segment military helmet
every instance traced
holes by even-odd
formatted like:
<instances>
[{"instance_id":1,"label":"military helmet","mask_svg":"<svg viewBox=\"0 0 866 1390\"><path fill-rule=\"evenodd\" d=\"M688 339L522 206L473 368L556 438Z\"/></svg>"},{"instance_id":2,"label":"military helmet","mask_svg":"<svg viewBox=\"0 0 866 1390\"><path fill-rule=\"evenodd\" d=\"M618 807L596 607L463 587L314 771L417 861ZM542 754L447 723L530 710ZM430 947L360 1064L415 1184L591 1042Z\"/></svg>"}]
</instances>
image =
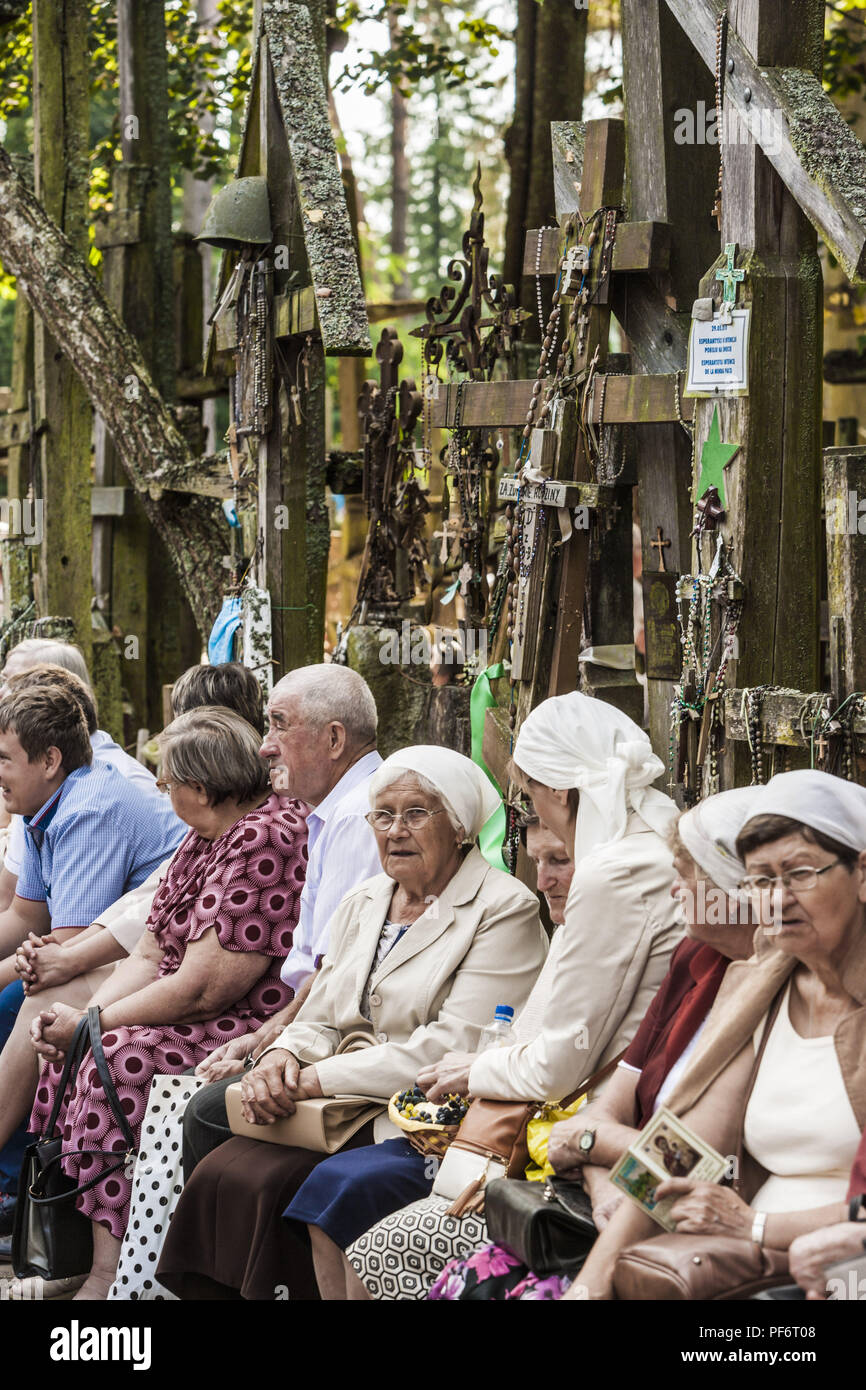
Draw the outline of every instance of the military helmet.
<instances>
[{"instance_id":1,"label":"military helmet","mask_svg":"<svg viewBox=\"0 0 866 1390\"><path fill-rule=\"evenodd\" d=\"M267 182L264 177L250 176L237 179L220 190L213 198L206 215L202 229L195 239L226 250L241 245L268 245L272 238Z\"/></svg>"}]
</instances>

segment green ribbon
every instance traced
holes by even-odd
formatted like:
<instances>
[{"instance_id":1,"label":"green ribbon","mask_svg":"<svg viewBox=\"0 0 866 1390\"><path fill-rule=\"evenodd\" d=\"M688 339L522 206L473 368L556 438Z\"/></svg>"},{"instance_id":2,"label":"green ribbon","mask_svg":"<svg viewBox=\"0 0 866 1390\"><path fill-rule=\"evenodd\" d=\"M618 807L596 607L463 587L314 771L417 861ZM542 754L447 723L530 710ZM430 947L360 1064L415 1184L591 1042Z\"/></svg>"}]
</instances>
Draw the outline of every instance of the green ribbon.
<instances>
[{"instance_id":1,"label":"green ribbon","mask_svg":"<svg viewBox=\"0 0 866 1390\"><path fill-rule=\"evenodd\" d=\"M491 688L491 681L502 677L504 670L503 662L499 662L483 671L474 681L470 699L471 760L480 767L501 798L502 793L496 781L485 764L482 752L486 710L496 704ZM506 811L503 803L498 808L481 829L479 836L479 848L490 865L508 872L501 852L506 833Z\"/></svg>"}]
</instances>

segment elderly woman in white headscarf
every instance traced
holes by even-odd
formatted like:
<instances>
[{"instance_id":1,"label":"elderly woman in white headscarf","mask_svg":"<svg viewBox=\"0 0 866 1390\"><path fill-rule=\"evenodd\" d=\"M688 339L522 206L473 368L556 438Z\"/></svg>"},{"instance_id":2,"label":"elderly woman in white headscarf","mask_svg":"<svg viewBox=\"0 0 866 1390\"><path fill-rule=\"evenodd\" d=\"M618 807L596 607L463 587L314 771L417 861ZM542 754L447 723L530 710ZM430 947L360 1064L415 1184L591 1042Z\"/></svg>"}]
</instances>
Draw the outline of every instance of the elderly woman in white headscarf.
<instances>
[{"instance_id":1,"label":"elderly woman in white headscarf","mask_svg":"<svg viewBox=\"0 0 866 1390\"><path fill-rule=\"evenodd\" d=\"M445 1058L435 1074L418 1080L434 1100L443 1092L460 1091L496 1099L559 1100L624 1049L631 1039L667 969L683 928L670 894L673 872L667 836L677 812L672 800L649 785L664 772L646 734L617 708L577 692L544 701L528 716L520 730L512 758L515 777L532 800L541 821L567 846L574 845L574 871L562 926L522 1016L517 1044L472 1058Z\"/></svg>"},{"instance_id":2,"label":"elderly woman in white headscarf","mask_svg":"<svg viewBox=\"0 0 866 1390\"><path fill-rule=\"evenodd\" d=\"M798 1236L846 1220L849 1176L866 1121L866 789L817 770L799 770L775 776L760 792L735 845L746 867L743 881L759 923L751 958L730 965L692 1058L665 1102L703 1139L736 1159L733 1187L674 1177L656 1188L657 1199L676 1198L670 1212L679 1233L704 1238L711 1256L715 1237L728 1237L740 1243L725 1248L726 1269L763 1274L761 1246L785 1252ZM584 1298L610 1298L616 1286L618 1256L629 1244L659 1235L659 1226L628 1202L619 1209L601 1235L580 1275ZM633 1282L627 1296L640 1297Z\"/></svg>"},{"instance_id":3,"label":"elderly woman in white headscarf","mask_svg":"<svg viewBox=\"0 0 866 1390\"><path fill-rule=\"evenodd\" d=\"M521 1008L547 955L535 894L484 860L475 841L501 801L480 767L447 748L419 746L389 756L371 779L369 820L377 840L383 871L344 897L331 923L327 956L299 1013L244 1077L241 1093L245 1119L264 1130L305 1099L353 1094L382 1104L383 1110L333 1156L239 1137L220 1146L196 1167L175 1213L158 1272L159 1280L181 1297L237 1297L272 1300L277 1286L293 1299L316 1297L309 1229L327 1297L346 1297L342 1249L377 1220L428 1189L423 1160L387 1121L386 1101L450 1049L474 1050L498 1003ZM344 1040L361 1031L370 1041L358 1050L339 1051Z\"/></svg>"},{"instance_id":4,"label":"elderly woman in white headscarf","mask_svg":"<svg viewBox=\"0 0 866 1390\"><path fill-rule=\"evenodd\" d=\"M645 733L617 708L577 692L542 702L523 722L512 756L514 776L531 798L541 821L573 853L574 869L562 924L555 933L547 961L516 1024L514 1044L482 1052L451 1052L419 1073L417 1083L431 1101L452 1093L509 1101L558 1102L622 1052L630 1042L666 972L684 927L671 894L674 875L667 835L677 812L673 802L650 785L664 770ZM446 1214L450 1202L431 1194L382 1224L391 1228L366 1234L352 1247L348 1257L363 1286L384 1297L423 1297L447 1261L484 1240L484 1221L472 1213L457 1220ZM404 1292L393 1292L400 1281L390 1276L399 1267Z\"/></svg>"}]
</instances>

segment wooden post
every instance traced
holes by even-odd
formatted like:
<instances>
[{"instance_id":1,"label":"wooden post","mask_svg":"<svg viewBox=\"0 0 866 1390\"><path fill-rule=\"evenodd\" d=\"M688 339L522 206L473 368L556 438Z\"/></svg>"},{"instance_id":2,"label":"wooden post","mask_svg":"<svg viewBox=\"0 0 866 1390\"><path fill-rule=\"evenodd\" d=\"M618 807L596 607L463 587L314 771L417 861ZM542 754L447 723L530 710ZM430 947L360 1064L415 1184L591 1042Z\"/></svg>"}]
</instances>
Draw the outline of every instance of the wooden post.
<instances>
[{"instance_id":1,"label":"wooden post","mask_svg":"<svg viewBox=\"0 0 866 1390\"><path fill-rule=\"evenodd\" d=\"M713 110L713 81L663 0L622 0L624 95L626 130L626 204L631 221L654 220L670 228L670 265L666 271L616 278L612 302L636 360L644 372L659 373L685 367L690 308L704 267L717 251L719 234L711 215L718 165L717 145L675 143L676 111ZM679 423L640 426L634 433L638 510L641 526L643 572L646 576L659 568L650 546L660 525L671 544L664 563L673 574L690 571L692 517L691 441ZM649 677L648 682L649 730L655 753L667 764L673 682Z\"/></svg>"},{"instance_id":2,"label":"wooden post","mask_svg":"<svg viewBox=\"0 0 866 1390\"><path fill-rule=\"evenodd\" d=\"M579 650L591 640L593 645L631 644L633 638L632 569L631 561L632 539L630 478L623 477L626 484L619 489L617 508L595 523L593 531L575 533L563 557L556 616L557 628L551 661L549 694L558 694L578 687L616 705L641 722L644 696L632 673L610 673L604 668L578 667ZM599 208L618 208L622 203L625 160L625 131L623 122L608 119L587 123L579 205L585 216ZM584 358L575 362L575 372L589 364L598 351L598 371L606 371L611 316L610 295L607 290L591 309ZM582 433L578 437L572 476L581 482L591 477ZM589 634L583 631L583 612L589 615ZM598 226L599 239L604 235L604 223ZM599 426L599 438L603 434L609 423Z\"/></svg>"},{"instance_id":3,"label":"wooden post","mask_svg":"<svg viewBox=\"0 0 866 1390\"><path fill-rule=\"evenodd\" d=\"M24 295L19 293L15 305L10 411L27 412L34 385L33 350L34 340L33 313ZM10 537L4 542L10 561L3 575L8 574L8 591L4 592L5 615L10 617L12 605L28 601L32 588L31 565L39 556L34 547L25 544L23 540ZM38 442L29 438L29 429L25 442L9 446L7 458L7 497L23 501L27 497L32 470L35 474L34 450L38 449Z\"/></svg>"},{"instance_id":4,"label":"wooden post","mask_svg":"<svg viewBox=\"0 0 866 1390\"><path fill-rule=\"evenodd\" d=\"M103 281L108 299L137 340L161 396L169 402L175 395L175 330L164 14L159 0L120 0L118 7L118 50L122 163L113 172L113 216L96 232L103 251ZM94 525L94 590L122 640L122 680L133 707L133 730L143 723L158 727L160 716L159 693L162 684L196 659L200 647L190 613L159 536L155 536L141 504L136 498L129 513L118 520L100 519ZM127 481L111 439L101 427L97 430L94 478L98 486L119 486Z\"/></svg>"},{"instance_id":5,"label":"wooden post","mask_svg":"<svg viewBox=\"0 0 866 1390\"><path fill-rule=\"evenodd\" d=\"M90 501L91 414L89 401L71 364L40 318L34 326L34 360L37 413L44 426L38 442L39 474L37 489L43 503L43 537L40 551L38 607L42 615L70 616L76 639L89 665L91 652ZM86 254L88 244L87 227L89 130L88 7L84 0L33 0L33 24L35 190L46 211L61 226L76 249Z\"/></svg>"},{"instance_id":6,"label":"wooden post","mask_svg":"<svg viewBox=\"0 0 866 1390\"><path fill-rule=\"evenodd\" d=\"M738 264L747 272L737 302L751 308L748 396L698 401L695 415L698 456L718 406L722 440L741 446L726 472L727 520L721 530L733 540L733 564L745 586L745 604L739 634L739 658L729 666L728 683L743 687L769 683L808 691L818 687L818 662L821 478L822 280L814 230L754 140L725 142L721 242L739 244ZM823 7L810 2L792 6L785 0L733 0L729 7L730 26L759 66L813 69L823 30ZM729 744L723 764L723 786L748 783L748 748ZM702 296L720 292L714 265L700 287Z\"/></svg>"},{"instance_id":7,"label":"wooden post","mask_svg":"<svg viewBox=\"0 0 866 1390\"><path fill-rule=\"evenodd\" d=\"M831 672L838 671L838 682L834 680L834 693L842 698L856 691L866 691L866 644L862 618L866 598L866 448L846 446L824 450L824 494L827 525L827 561L831 656Z\"/></svg>"},{"instance_id":8,"label":"wooden post","mask_svg":"<svg viewBox=\"0 0 866 1390\"><path fill-rule=\"evenodd\" d=\"M321 335L315 330L303 336L295 334L280 341L285 373L279 388L279 409L273 411L271 432L259 443L259 528L263 539L265 584L271 594L273 620L273 653L278 673L322 660L330 532L325 494L325 369ZM267 40L263 38L259 98L259 172L268 179L275 243L289 246L292 268L308 278L299 203L292 184L292 167L268 53ZM289 398L289 383L299 384L304 397L298 409Z\"/></svg>"}]
</instances>

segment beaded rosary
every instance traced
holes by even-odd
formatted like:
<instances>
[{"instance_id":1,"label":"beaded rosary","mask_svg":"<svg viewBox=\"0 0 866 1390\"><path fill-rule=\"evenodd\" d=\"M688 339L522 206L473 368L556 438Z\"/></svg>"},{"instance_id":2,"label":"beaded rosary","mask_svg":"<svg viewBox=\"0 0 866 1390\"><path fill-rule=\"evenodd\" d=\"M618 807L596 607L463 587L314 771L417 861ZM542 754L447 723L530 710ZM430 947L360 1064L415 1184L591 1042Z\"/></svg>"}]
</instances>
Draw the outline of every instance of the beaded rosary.
<instances>
[{"instance_id":1,"label":"beaded rosary","mask_svg":"<svg viewBox=\"0 0 866 1390\"><path fill-rule=\"evenodd\" d=\"M669 744L669 765L670 787L675 785L675 748L686 721L707 719L709 723L706 733L708 760L708 791L718 790L718 732L720 725L718 705L729 663L733 656L744 604L744 588L741 580L731 563L729 549L720 538L715 562L709 572L682 577L677 586L680 639L683 651L683 675L674 690L671 708L671 726ZM719 638L720 660L717 670L712 671L712 609L714 599L726 605L725 618ZM689 797L701 795L703 768L699 765L694 768L694 779L685 778ZM688 612L684 622L679 605L688 595ZM698 647L698 629L700 629L700 651ZM700 557L700 535L697 552Z\"/></svg>"}]
</instances>

